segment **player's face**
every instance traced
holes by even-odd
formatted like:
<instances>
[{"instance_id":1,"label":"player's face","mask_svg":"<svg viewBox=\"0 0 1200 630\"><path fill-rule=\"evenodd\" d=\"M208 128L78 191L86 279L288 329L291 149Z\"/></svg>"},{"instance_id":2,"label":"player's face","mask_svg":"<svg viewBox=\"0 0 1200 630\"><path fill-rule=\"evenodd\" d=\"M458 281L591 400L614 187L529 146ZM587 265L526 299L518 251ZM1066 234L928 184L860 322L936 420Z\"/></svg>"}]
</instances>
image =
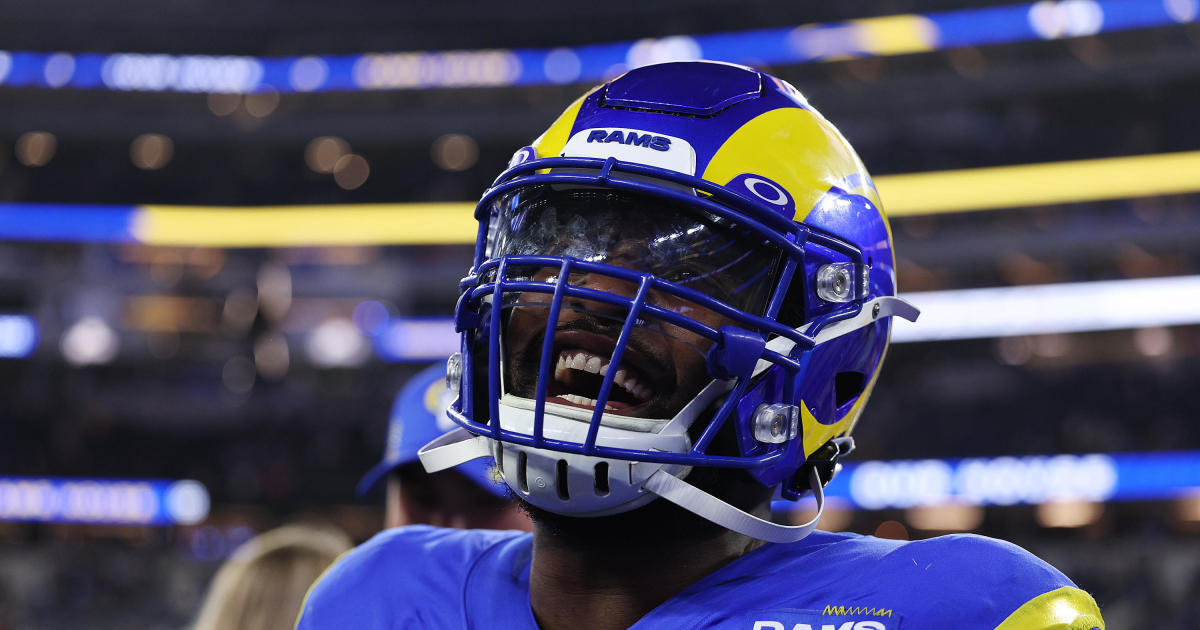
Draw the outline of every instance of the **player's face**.
<instances>
[{"instance_id":1,"label":"player's face","mask_svg":"<svg viewBox=\"0 0 1200 630\"><path fill-rule=\"evenodd\" d=\"M672 417L709 382L705 356L712 344L708 338L645 313L633 328L620 365L610 364L616 343L628 315L628 307L581 298L565 297L557 322L548 322L551 294L526 291L509 304L505 331L507 391L526 398L535 397L542 346L547 326L553 326L553 353L546 401L593 410L605 374L616 371L606 408L608 414L661 419ZM717 222L664 207L639 207L637 199L549 195L512 216L502 239L512 253L566 256L648 273L743 308L761 309L764 283L746 282L746 271L769 277L770 256L739 240L739 236ZM676 295L651 290L646 303L692 319L714 329L734 322L710 309ZM604 273L572 273L568 284L630 299L637 293L638 283ZM542 282L558 282L558 267L538 267L519 270L518 275Z\"/></svg>"},{"instance_id":2,"label":"player's face","mask_svg":"<svg viewBox=\"0 0 1200 630\"><path fill-rule=\"evenodd\" d=\"M571 308L563 310L555 326L553 383L548 384L547 401L590 409L595 407L604 374L615 369L614 384L606 408L610 413L637 417L670 418L708 382L704 353L712 344L707 339L670 324L635 326L619 367L609 364L621 329L624 314L595 301L571 300ZM550 296L545 294L526 294L521 297L522 306L513 308L508 324L510 382L517 396L532 397L535 393L539 360L546 327ZM682 312L714 328L733 322L707 309L693 306L669 295L652 293L649 302L677 312ZM637 288L633 283L597 274L581 274L571 279L571 284L632 298ZM542 269L534 278L554 283L557 270Z\"/></svg>"}]
</instances>

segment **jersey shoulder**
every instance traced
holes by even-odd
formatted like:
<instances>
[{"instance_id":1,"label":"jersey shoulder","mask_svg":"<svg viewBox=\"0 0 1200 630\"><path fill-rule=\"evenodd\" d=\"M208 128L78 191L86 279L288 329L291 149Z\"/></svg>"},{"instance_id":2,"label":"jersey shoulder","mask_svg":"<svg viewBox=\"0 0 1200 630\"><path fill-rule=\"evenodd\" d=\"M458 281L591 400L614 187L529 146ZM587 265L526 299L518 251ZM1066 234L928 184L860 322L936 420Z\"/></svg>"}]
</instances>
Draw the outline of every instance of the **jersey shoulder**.
<instances>
[{"instance_id":1,"label":"jersey shoulder","mask_svg":"<svg viewBox=\"0 0 1200 630\"><path fill-rule=\"evenodd\" d=\"M802 611L836 627L847 621L862 622L862 628L971 628L1003 630L1088 630L1105 628L1094 600L1057 569L1015 544L978 535L951 535L916 541L899 541L847 533L814 532L810 537L797 543L764 547L756 558L731 564L712 585L732 602L745 602L764 611ZM765 589L761 578L772 584L786 583L792 586L782 589Z\"/></svg>"},{"instance_id":2,"label":"jersey shoulder","mask_svg":"<svg viewBox=\"0 0 1200 630\"><path fill-rule=\"evenodd\" d=\"M523 535L519 532L446 529L420 525L386 530L342 556L313 585L305 599L296 627L300 630L353 627L357 630L372 630L376 628L445 627L461 624L463 587L475 562L490 547Z\"/></svg>"},{"instance_id":3,"label":"jersey shoulder","mask_svg":"<svg viewBox=\"0 0 1200 630\"><path fill-rule=\"evenodd\" d=\"M908 595L904 608L912 615L922 616L921 625L956 627L991 628L998 630L1102 630L1104 625L1095 601L1057 569L1021 547L1010 542L972 534L959 534L897 544L882 544L872 537L847 538L844 542L860 548L860 553L879 557L878 577L897 586L897 595Z\"/></svg>"}]
</instances>

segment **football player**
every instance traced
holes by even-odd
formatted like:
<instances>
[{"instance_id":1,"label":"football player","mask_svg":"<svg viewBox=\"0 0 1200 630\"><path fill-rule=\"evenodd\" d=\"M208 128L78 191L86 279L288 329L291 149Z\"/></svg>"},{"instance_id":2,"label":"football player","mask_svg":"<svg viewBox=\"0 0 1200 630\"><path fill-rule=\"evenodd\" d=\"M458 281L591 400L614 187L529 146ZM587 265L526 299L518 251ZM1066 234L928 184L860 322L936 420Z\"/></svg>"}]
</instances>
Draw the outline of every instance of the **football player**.
<instances>
[{"instance_id":1,"label":"football player","mask_svg":"<svg viewBox=\"0 0 1200 630\"><path fill-rule=\"evenodd\" d=\"M906 542L815 530L816 520L793 527L768 520L772 496L794 499L811 492L822 506L822 489L853 445L850 435L879 374L894 316L915 320L916 309L896 297L891 231L872 181L848 142L790 84L748 67L709 62L679 62L636 68L580 97L533 145L521 149L477 205L479 227L473 268L463 281L454 319L463 343L447 367L456 398L447 412L459 426L422 449L421 459L430 471L492 455L507 486L536 520L533 534L406 528L380 535L345 557L312 591L299 628L516 628L520 629L711 628L750 630L1103 629L1096 603L1058 571L1015 545L969 534Z\"/></svg>"},{"instance_id":2,"label":"football player","mask_svg":"<svg viewBox=\"0 0 1200 630\"><path fill-rule=\"evenodd\" d=\"M443 412L450 401L445 386L445 364L437 364L423 370L409 380L396 397L391 412L383 458L360 481L357 489L359 496L366 496L382 484L385 490L385 528L422 524L444 527L530 530L529 518L508 500L506 487L496 476L491 458L473 460L449 470L427 473L417 460L419 448L455 425Z\"/></svg>"}]
</instances>

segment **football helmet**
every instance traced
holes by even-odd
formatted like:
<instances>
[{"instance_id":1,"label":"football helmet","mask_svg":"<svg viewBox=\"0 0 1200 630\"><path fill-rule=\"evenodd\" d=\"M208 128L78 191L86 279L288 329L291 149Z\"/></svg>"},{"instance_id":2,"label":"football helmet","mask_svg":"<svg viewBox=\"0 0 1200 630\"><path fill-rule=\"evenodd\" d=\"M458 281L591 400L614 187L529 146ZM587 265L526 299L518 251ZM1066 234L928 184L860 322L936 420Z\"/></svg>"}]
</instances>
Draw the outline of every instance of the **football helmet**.
<instances>
[{"instance_id":1,"label":"football helmet","mask_svg":"<svg viewBox=\"0 0 1200 630\"><path fill-rule=\"evenodd\" d=\"M511 491L544 510L583 518L626 512L660 496L727 528L770 542L794 541L810 533L817 521L792 527L762 520L684 481L693 467L741 468L789 500L811 490L822 504L822 489L853 442L848 438L879 374L894 315L915 321L917 310L896 297L892 235L876 189L860 160L840 133L787 82L741 65L695 60L635 68L579 97L536 142L518 151L475 208L479 225L473 267L463 280L454 318L462 349L448 361L448 385L459 395L446 412L460 427L425 446L420 457L430 471L491 454Z\"/></svg>"}]
</instances>

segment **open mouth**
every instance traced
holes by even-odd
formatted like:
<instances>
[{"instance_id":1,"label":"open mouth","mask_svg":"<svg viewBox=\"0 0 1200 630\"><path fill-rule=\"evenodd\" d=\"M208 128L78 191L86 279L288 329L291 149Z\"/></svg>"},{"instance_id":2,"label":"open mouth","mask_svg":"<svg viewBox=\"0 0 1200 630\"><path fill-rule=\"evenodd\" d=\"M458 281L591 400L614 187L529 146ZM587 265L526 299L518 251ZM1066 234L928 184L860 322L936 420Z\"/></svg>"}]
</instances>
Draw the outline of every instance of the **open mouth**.
<instances>
[{"instance_id":1,"label":"open mouth","mask_svg":"<svg viewBox=\"0 0 1200 630\"><path fill-rule=\"evenodd\" d=\"M547 401L590 409L596 408L602 382L610 369L610 359L582 349L563 349L559 353L554 373L554 380L548 388ZM623 363L614 374L612 387L604 410L627 415L655 399L656 389L648 377L635 367Z\"/></svg>"}]
</instances>

